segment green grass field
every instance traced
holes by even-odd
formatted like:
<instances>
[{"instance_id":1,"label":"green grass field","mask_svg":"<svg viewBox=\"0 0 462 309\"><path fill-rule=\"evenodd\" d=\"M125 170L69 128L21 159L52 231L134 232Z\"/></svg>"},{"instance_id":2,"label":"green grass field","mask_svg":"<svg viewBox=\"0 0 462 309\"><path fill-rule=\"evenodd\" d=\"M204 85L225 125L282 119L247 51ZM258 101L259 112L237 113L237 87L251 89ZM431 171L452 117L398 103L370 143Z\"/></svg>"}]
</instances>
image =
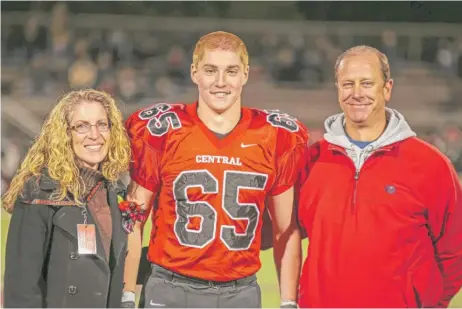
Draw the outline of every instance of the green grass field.
<instances>
[{"instance_id":1,"label":"green grass field","mask_svg":"<svg viewBox=\"0 0 462 309\"><path fill-rule=\"evenodd\" d=\"M277 279L271 250L269 250L261 253L262 267L258 274L258 280L262 290L263 308L275 308L279 307L279 292L277 284ZM8 229L9 215L2 211L1 230L1 282L3 282L4 266L5 247L6 243L5 242ZM462 292L460 292L453 300L450 307L453 308L462 308ZM305 240L304 245L304 251L306 253L307 243ZM145 239L145 244L147 244L147 239ZM149 229L149 226L145 227ZM149 235L147 232L145 235ZM0 304L2 303L0 298Z\"/></svg>"}]
</instances>

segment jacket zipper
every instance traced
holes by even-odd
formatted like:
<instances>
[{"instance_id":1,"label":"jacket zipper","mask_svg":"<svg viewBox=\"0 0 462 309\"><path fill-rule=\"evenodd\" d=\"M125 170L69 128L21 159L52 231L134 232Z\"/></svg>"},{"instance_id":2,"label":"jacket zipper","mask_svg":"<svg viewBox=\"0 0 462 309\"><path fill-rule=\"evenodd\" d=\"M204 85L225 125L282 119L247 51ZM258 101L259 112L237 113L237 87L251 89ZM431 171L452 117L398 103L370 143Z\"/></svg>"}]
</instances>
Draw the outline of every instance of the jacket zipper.
<instances>
[{"instance_id":1,"label":"jacket zipper","mask_svg":"<svg viewBox=\"0 0 462 309\"><path fill-rule=\"evenodd\" d=\"M351 208L350 210L351 214L354 214L356 209L356 204L357 188L357 184L359 179L360 169L356 168L356 165L353 159L350 158L345 150L341 148L337 148L336 146L335 150L338 151L350 159L353 164L354 170L355 168L354 180L353 195L351 203Z\"/></svg>"},{"instance_id":2,"label":"jacket zipper","mask_svg":"<svg viewBox=\"0 0 462 309\"><path fill-rule=\"evenodd\" d=\"M366 154L364 152L360 152L359 155L358 161L363 163L361 165L361 167L356 167L356 163L352 160L355 167L354 184L353 199L351 207L351 214L354 214L356 210L356 209L357 189L360 171L360 169L364 164L366 162L362 162L362 157Z\"/></svg>"},{"instance_id":3,"label":"jacket zipper","mask_svg":"<svg viewBox=\"0 0 462 309\"><path fill-rule=\"evenodd\" d=\"M359 177L360 170L358 169L356 169L354 177L354 185L353 198L351 210L351 214L354 214L356 209L356 203L357 189L357 185Z\"/></svg>"}]
</instances>

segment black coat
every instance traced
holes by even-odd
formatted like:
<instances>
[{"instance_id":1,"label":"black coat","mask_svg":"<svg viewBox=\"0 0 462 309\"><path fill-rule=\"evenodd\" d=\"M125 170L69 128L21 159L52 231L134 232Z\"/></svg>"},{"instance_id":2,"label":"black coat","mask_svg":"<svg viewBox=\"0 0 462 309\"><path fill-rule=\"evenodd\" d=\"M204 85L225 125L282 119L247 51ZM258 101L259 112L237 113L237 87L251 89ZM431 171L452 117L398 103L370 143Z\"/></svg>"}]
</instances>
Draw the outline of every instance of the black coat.
<instances>
[{"instance_id":1,"label":"black coat","mask_svg":"<svg viewBox=\"0 0 462 309\"><path fill-rule=\"evenodd\" d=\"M50 195L58 185L45 174L39 178L38 185L32 185L34 178L25 185L23 195L19 197L15 204L9 228L6 250L4 289L4 307L52 307L56 308L83 307L120 307L123 287L124 266L127 247L127 235L122 227L122 219L118 206L117 195L124 189L120 183L116 186L108 185L108 200L111 210L113 224L111 254L108 262L97 228L97 255L78 255L77 224L83 223L83 216L80 206L57 206L47 202L44 206L37 204L34 199L50 200ZM88 212L88 224L96 224L90 212ZM47 251L47 242L49 238L49 246Z\"/></svg>"}]
</instances>

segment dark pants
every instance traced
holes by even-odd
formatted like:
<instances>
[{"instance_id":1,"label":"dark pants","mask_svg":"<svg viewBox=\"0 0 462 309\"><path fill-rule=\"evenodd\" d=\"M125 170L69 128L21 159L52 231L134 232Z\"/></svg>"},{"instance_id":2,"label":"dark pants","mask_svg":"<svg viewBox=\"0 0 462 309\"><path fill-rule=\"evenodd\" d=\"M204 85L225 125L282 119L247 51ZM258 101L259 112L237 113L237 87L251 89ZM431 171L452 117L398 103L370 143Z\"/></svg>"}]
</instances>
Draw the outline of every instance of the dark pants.
<instances>
[{"instance_id":1,"label":"dark pants","mask_svg":"<svg viewBox=\"0 0 462 309\"><path fill-rule=\"evenodd\" d=\"M142 308L261 308L261 291L255 275L234 281L228 282L214 282L182 276L157 265L152 265L152 274L147 278L142 290L139 307Z\"/></svg>"}]
</instances>

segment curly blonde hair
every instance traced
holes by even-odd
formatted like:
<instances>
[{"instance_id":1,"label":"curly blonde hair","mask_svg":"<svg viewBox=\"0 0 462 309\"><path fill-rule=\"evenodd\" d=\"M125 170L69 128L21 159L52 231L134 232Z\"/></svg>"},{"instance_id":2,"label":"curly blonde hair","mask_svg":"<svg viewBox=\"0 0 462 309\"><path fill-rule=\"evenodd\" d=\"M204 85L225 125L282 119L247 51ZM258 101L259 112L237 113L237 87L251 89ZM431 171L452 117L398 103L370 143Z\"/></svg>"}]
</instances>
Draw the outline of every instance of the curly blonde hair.
<instances>
[{"instance_id":1,"label":"curly blonde hair","mask_svg":"<svg viewBox=\"0 0 462 309\"><path fill-rule=\"evenodd\" d=\"M63 200L70 192L78 206L82 204L81 197L85 189L80 178L78 161L73 150L69 128L71 114L75 106L82 102L98 102L104 107L111 125L111 136L108 153L101 165L101 172L108 181L116 182L122 174L127 172L131 155L130 144L123 122L122 114L113 98L105 92L92 89L70 91L60 99L47 118L40 133L26 155L20 167L12 180L9 188L2 198L2 206L7 212L11 213L18 195L22 192L25 184L31 177L41 175L44 168L48 169L49 176L59 183L59 188L52 198L56 200Z\"/></svg>"}]
</instances>

